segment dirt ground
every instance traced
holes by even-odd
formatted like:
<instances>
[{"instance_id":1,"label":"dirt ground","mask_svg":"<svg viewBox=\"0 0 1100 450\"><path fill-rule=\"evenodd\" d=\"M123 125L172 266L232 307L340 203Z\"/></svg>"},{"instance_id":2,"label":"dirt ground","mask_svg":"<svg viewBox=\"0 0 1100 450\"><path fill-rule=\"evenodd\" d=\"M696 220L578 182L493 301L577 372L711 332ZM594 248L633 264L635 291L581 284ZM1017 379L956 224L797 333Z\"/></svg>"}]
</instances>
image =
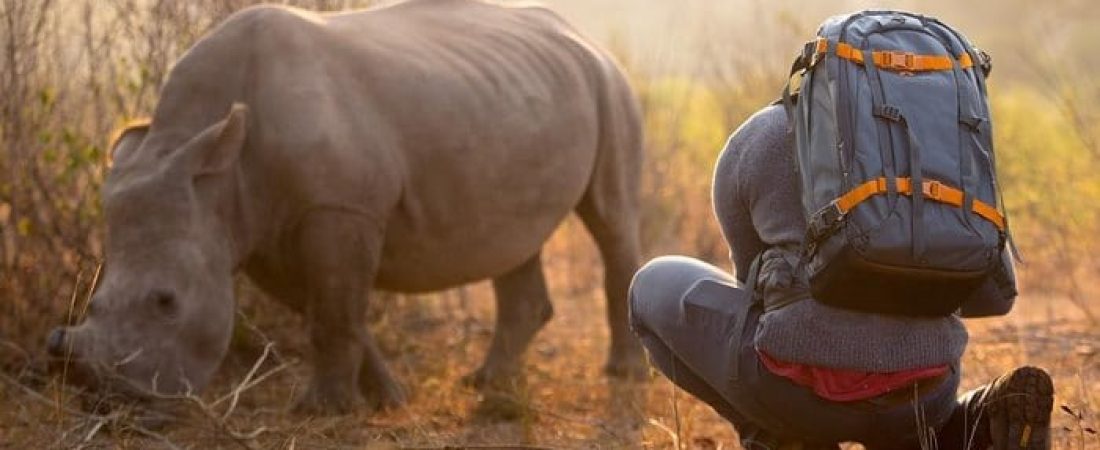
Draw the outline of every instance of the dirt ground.
<instances>
[{"instance_id":1,"label":"dirt ground","mask_svg":"<svg viewBox=\"0 0 1100 450\"><path fill-rule=\"evenodd\" d=\"M199 398L180 401L181 421L156 429L130 419L122 410L102 417L80 413L76 403L51 379L35 376L31 362L25 372L0 374L0 448L321 448L410 448L414 449L487 448L556 448L739 449L733 429L705 405L678 390L656 372L645 382L628 383L609 380L600 373L608 344L597 262L594 258L555 258L552 254L546 258L557 315L537 337L528 354L526 383L507 399L484 398L460 382L462 376L477 367L491 337L493 318L491 291L486 283L429 296L380 296L369 320L391 366L410 391L410 405L401 411L333 418L305 418L288 411L309 374L302 360L305 343L299 319L269 301L245 300L233 351L212 387ZM964 362L964 389L972 388L1019 364L1042 365L1056 377L1057 394L1054 422L1055 449L1100 449L1100 437L1086 430L1100 425L1096 411L1100 404L1100 330L1051 300L1025 297L1010 317L969 322L972 340ZM250 378L249 371L259 358L261 362ZM263 354L267 341L274 351Z\"/></svg>"}]
</instances>

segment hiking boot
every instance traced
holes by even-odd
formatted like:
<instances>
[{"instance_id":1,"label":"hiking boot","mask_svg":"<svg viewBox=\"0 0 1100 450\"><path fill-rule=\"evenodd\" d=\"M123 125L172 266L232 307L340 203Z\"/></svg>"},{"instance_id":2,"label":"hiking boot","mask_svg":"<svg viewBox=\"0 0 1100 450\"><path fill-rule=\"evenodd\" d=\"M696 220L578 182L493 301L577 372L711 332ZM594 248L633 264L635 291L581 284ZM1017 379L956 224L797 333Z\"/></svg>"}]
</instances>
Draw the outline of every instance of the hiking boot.
<instances>
[{"instance_id":1,"label":"hiking boot","mask_svg":"<svg viewBox=\"0 0 1100 450\"><path fill-rule=\"evenodd\" d=\"M1026 366L1014 370L998 378L992 383L976 391L968 403L967 408L979 417L977 432L974 437L975 450L990 447L995 450L1043 450L1050 449L1050 424L1054 390L1051 378L1043 369Z\"/></svg>"}]
</instances>

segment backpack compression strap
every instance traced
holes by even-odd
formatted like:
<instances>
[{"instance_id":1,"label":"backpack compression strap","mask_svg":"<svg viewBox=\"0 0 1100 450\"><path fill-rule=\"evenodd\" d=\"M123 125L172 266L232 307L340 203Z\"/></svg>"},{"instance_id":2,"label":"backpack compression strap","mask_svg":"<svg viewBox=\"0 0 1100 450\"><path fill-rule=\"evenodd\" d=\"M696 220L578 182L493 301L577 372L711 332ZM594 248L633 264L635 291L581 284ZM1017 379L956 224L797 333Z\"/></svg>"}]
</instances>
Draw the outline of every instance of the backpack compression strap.
<instances>
[{"instance_id":1,"label":"backpack compression strap","mask_svg":"<svg viewBox=\"0 0 1100 450\"><path fill-rule=\"evenodd\" d=\"M833 204L838 209L842 216L859 204L874 196L887 193L887 181L883 176L863 183L835 200ZM964 205L964 192L934 180L927 180L922 183L921 193L924 198L959 207ZM1001 231L1005 231L1005 219L996 207L974 198L972 211L979 216L991 222ZM913 195L912 183L910 178L900 177L896 179L898 193L906 195Z\"/></svg>"},{"instance_id":2,"label":"backpack compression strap","mask_svg":"<svg viewBox=\"0 0 1100 450\"><path fill-rule=\"evenodd\" d=\"M875 65L882 69L903 72L942 71L954 69L954 63L949 55L919 55L907 52L889 51L874 51L872 55ZM859 50L846 43L835 44L832 53L839 57L862 65L865 61L864 54ZM830 52L830 42L825 38L818 38L812 45L814 50L809 65L813 65ZM968 52L958 56L959 68L964 70L972 67L974 63Z\"/></svg>"},{"instance_id":3,"label":"backpack compression strap","mask_svg":"<svg viewBox=\"0 0 1100 450\"><path fill-rule=\"evenodd\" d=\"M806 257L813 252L816 245L821 239L833 233L841 224L846 216L853 208L874 196L888 193L887 181L885 177L880 177L861 184L828 204L809 217L805 242L802 265L806 263ZM922 180L921 197L960 208L964 205L965 192L934 180ZM1006 232L1006 220L996 207L975 198L973 201L972 212L989 221L1002 232ZM913 195L912 178L898 176L895 180L897 187L897 193L905 195Z\"/></svg>"}]
</instances>

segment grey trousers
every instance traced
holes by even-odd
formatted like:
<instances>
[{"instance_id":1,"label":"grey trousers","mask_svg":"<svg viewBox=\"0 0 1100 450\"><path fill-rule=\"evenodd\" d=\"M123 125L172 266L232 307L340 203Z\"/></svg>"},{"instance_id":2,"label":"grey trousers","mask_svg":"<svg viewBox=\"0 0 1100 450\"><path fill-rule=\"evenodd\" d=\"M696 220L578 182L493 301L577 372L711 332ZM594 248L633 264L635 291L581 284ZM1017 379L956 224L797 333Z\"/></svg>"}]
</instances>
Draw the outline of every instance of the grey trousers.
<instances>
[{"instance_id":1,"label":"grey trousers","mask_svg":"<svg viewBox=\"0 0 1100 450\"><path fill-rule=\"evenodd\" d=\"M732 277L714 266L690 258L670 256L658 258L645 265L635 276L630 291L630 312L632 328L646 348L654 365L677 385L711 406L736 428L746 448L775 448L784 443L804 443L803 448L835 448L839 442L860 442L870 449L902 449L919 448L919 430L937 435L940 449L963 449L967 441L966 410L955 397L960 377L958 363L953 365L949 374L937 384L910 392L903 401L875 399L855 402L833 402L817 396L812 390L771 373L762 365L753 346L753 336L761 313Z\"/></svg>"}]
</instances>

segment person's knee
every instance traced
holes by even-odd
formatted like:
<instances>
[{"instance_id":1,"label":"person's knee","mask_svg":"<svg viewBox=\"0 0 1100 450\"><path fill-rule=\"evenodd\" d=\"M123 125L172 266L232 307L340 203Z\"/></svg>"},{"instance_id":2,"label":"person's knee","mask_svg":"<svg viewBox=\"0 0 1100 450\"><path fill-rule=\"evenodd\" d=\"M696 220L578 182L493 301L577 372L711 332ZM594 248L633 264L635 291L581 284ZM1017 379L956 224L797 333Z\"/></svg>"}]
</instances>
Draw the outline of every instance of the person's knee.
<instances>
[{"instance_id":1,"label":"person's knee","mask_svg":"<svg viewBox=\"0 0 1100 450\"><path fill-rule=\"evenodd\" d=\"M708 277L720 277L721 273L717 269L696 260L681 256L663 256L654 259L643 266L635 275L629 288L629 298L630 322L636 332L654 327L654 321L676 317L679 301L690 287L699 280Z\"/></svg>"},{"instance_id":2,"label":"person's knee","mask_svg":"<svg viewBox=\"0 0 1100 450\"><path fill-rule=\"evenodd\" d=\"M677 286L672 281L681 276L688 261L688 258L676 256L663 256L654 259L642 266L633 277L629 290L632 301L642 298L665 298L674 292Z\"/></svg>"},{"instance_id":3,"label":"person's knee","mask_svg":"<svg viewBox=\"0 0 1100 450\"><path fill-rule=\"evenodd\" d=\"M688 258L679 256L663 256L652 259L642 266L635 274L631 284L631 289L651 289L659 284L662 279L667 278L680 271Z\"/></svg>"},{"instance_id":4,"label":"person's knee","mask_svg":"<svg viewBox=\"0 0 1100 450\"><path fill-rule=\"evenodd\" d=\"M645 264L635 275L631 284L631 290L636 292L661 295L670 293L681 294L692 285L701 279L709 278L727 281L732 281L732 277L712 265L690 257L670 255L658 257Z\"/></svg>"},{"instance_id":5,"label":"person's knee","mask_svg":"<svg viewBox=\"0 0 1100 450\"><path fill-rule=\"evenodd\" d=\"M668 300L672 294L666 281L681 263L679 257L669 256L664 256L653 259L644 265L637 271L632 280L628 291L630 323L636 334L648 328L643 324L648 321L651 312L655 307L654 303Z\"/></svg>"}]
</instances>

